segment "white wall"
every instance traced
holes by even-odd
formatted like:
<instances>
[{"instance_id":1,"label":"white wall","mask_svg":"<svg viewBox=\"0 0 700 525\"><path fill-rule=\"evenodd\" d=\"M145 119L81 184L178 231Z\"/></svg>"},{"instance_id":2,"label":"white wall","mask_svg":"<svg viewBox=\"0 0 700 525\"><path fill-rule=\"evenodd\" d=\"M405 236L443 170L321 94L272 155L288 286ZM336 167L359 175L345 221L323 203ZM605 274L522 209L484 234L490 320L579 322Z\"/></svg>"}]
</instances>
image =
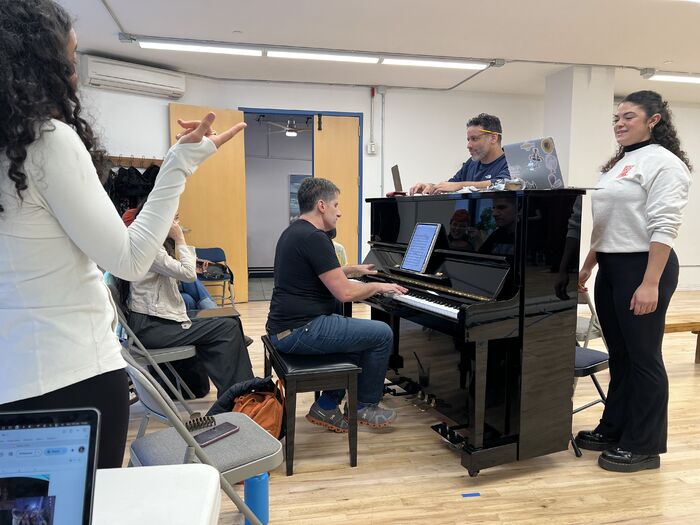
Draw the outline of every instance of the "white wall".
<instances>
[{"instance_id":1,"label":"white wall","mask_svg":"<svg viewBox=\"0 0 700 525\"><path fill-rule=\"evenodd\" d=\"M312 175L312 132L302 132L296 137L286 137L284 133L268 133L268 124L259 125L254 119L245 118L248 125L245 134L246 164L246 194L248 237L248 267L273 267L275 244L281 233L289 224L289 174Z\"/></svg>"},{"instance_id":2,"label":"white wall","mask_svg":"<svg viewBox=\"0 0 700 525\"><path fill-rule=\"evenodd\" d=\"M468 157L466 145L466 122L472 117L482 112L494 114L502 120L504 143L521 141L541 136L543 125L543 102L541 98L525 96L520 97L458 92L434 92L411 90L389 90L386 101L386 123L385 178L388 192L393 189L389 168L394 164L399 164L404 190L417 182L446 180L454 175Z\"/></svg>"},{"instance_id":3,"label":"white wall","mask_svg":"<svg viewBox=\"0 0 700 525\"><path fill-rule=\"evenodd\" d=\"M689 156L695 170L691 176L693 180L691 187L689 203L684 213L683 224L676 242L675 250L678 255L681 268L679 283L679 289L700 289L700 244L697 240L697 226L700 222L700 182L697 177L700 172L700 106L695 106L670 103L671 108L681 141L681 147Z\"/></svg>"},{"instance_id":4,"label":"white wall","mask_svg":"<svg viewBox=\"0 0 700 525\"><path fill-rule=\"evenodd\" d=\"M443 180L452 176L466 158L466 119L483 111L499 115L503 123L505 143L542 136L544 100L539 97L392 89L386 94L385 192L392 188L389 166L399 163L405 187L422 180ZM244 107L364 113L364 143L368 142L370 99L369 90L365 88L265 83L223 82L188 77L187 93L180 102L189 104L228 108ZM136 156L161 157L167 152L168 140L167 100L84 88L84 103L101 127L103 140L110 154L132 154ZM693 188L681 235L676 246L682 265L680 288L700 288L700 247L693 239L693 226L700 217L700 202L697 188ZM700 106L672 105L685 149L700 170ZM363 177L364 197L378 196L380 192L380 157L363 154ZM377 96L375 102L375 142L380 142L380 104ZM369 207L365 204L362 215L364 243L369 236ZM612 133L609 128L600 133Z\"/></svg>"}]
</instances>

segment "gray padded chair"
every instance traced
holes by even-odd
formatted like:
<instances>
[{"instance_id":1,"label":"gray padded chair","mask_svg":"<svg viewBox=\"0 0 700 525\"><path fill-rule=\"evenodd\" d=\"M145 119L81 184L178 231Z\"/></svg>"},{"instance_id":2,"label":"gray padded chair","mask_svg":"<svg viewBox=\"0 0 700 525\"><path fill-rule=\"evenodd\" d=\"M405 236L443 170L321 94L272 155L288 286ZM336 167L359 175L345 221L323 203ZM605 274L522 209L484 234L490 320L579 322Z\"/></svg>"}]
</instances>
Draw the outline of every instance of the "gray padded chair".
<instances>
[{"instance_id":1,"label":"gray padded chair","mask_svg":"<svg viewBox=\"0 0 700 525\"><path fill-rule=\"evenodd\" d=\"M127 363L127 372L131 378L142 402L151 412L160 414L172 427L153 432L136 439L130 445L130 466L142 466L165 465L199 462L211 465L220 472L222 489L252 524L261 523L231 486L236 483L274 469L283 462L282 444L246 415L232 412L213 416L218 424L227 421L239 427L239 431L206 447L206 451L198 445L193 436L208 429L195 430L190 433L178 414L175 405L167 396L162 388L146 370L139 366L127 351L122 353Z\"/></svg>"}]
</instances>

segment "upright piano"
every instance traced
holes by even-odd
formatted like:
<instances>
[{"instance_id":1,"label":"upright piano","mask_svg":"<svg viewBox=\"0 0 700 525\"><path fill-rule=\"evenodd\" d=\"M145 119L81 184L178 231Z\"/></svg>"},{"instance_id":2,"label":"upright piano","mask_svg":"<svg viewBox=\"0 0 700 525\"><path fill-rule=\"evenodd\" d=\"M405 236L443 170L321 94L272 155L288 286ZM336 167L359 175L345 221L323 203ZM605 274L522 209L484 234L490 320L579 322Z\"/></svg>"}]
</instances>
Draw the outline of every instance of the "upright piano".
<instances>
[{"instance_id":1,"label":"upright piano","mask_svg":"<svg viewBox=\"0 0 700 525\"><path fill-rule=\"evenodd\" d=\"M394 332L394 347L389 366L388 379L403 390L393 389L393 394L414 394L432 407L440 422L431 427L461 451L461 464L474 476L484 468L565 450L571 435L580 221L574 214L574 204L585 191L574 189L528 190L367 199L371 206L370 250L364 262L374 264L379 272L367 280L396 283L410 290L406 295L370 297L371 318L389 323ZM401 263L416 223L441 223L444 233L431 254L427 269L422 273L401 271Z\"/></svg>"}]
</instances>

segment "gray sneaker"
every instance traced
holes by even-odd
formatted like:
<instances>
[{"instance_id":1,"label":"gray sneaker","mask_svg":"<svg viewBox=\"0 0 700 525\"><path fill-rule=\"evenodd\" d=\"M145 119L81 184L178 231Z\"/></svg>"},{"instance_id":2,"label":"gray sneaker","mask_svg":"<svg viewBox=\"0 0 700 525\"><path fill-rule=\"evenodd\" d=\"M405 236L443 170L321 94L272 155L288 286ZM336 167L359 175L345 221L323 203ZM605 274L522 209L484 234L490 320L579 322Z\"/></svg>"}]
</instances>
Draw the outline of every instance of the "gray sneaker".
<instances>
[{"instance_id":1,"label":"gray sneaker","mask_svg":"<svg viewBox=\"0 0 700 525\"><path fill-rule=\"evenodd\" d=\"M348 423L347 421L338 407L330 410L322 409L316 401L310 408L310 412L306 415L306 419L313 424L323 427L338 433L348 433Z\"/></svg>"},{"instance_id":2,"label":"gray sneaker","mask_svg":"<svg viewBox=\"0 0 700 525\"><path fill-rule=\"evenodd\" d=\"M397 418L397 414L395 410L381 407L377 404L369 404L359 410L357 414L359 424L371 427L372 428L383 428L391 424Z\"/></svg>"}]
</instances>

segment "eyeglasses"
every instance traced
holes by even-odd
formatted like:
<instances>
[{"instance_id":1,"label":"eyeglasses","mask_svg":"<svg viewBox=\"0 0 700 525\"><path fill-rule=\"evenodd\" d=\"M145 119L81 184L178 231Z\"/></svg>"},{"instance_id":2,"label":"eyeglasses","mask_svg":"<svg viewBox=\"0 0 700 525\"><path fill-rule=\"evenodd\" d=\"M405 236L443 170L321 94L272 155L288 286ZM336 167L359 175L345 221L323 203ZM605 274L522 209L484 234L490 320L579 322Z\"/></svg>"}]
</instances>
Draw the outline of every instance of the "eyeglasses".
<instances>
[{"instance_id":1,"label":"eyeglasses","mask_svg":"<svg viewBox=\"0 0 700 525\"><path fill-rule=\"evenodd\" d=\"M479 131L483 133L471 137L467 136L467 142L470 143L478 142L482 138L487 134L491 134L499 136L502 134L499 132L492 131L483 129L479 129Z\"/></svg>"}]
</instances>

